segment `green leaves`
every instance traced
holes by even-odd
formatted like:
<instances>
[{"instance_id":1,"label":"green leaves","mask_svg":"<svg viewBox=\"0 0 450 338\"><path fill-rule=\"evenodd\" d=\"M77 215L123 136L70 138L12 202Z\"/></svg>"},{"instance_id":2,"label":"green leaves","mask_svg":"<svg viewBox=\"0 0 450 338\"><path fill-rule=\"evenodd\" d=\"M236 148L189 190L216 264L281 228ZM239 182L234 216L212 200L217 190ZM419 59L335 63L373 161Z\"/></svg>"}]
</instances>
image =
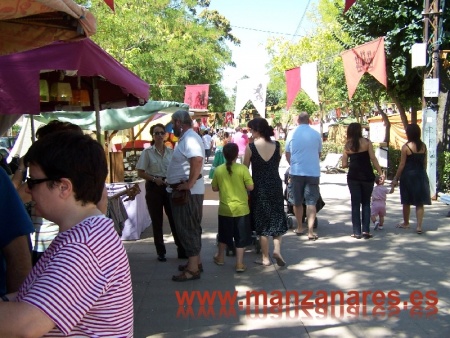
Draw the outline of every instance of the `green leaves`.
<instances>
[{"instance_id":1,"label":"green leaves","mask_svg":"<svg viewBox=\"0 0 450 338\"><path fill-rule=\"evenodd\" d=\"M186 84L199 84L208 83L212 85L210 89L210 105L219 108L226 104L226 97L220 87L216 86L221 80L221 71L226 65L231 63L231 53L225 42L239 43L238 39L232 35L229 21L217 12L208 10L209 0L180 0L176 1L162 0L137 0L133 1L115 0L115 6L116 10L114 14L100 1L94 1L91 10L97 19L98 32L93 36L93 40L131 70L151 85L151 100L171 100L183 102L184 96L184 89Z\"/></svg>"}]
</instances>

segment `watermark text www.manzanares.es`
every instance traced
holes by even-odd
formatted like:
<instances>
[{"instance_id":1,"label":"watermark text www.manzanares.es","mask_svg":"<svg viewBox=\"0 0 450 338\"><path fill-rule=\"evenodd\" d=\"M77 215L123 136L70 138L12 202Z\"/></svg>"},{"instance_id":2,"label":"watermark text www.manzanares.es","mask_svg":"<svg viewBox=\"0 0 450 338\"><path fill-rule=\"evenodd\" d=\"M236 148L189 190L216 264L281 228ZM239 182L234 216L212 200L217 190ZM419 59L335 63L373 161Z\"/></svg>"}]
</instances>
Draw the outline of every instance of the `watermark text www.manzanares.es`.
<instances>
[{"instance_id":1,"label":"watermark text www.manzanares.es","mask_svg":"<svg viewBox=\"0 0 450 338\"><path fill-rule=\"evenodd\" d=\"M236 317L239 313L251 318L259 319L266 318L289 318L293 319L310 318L320 319L331 318L352 318L373 316L379 318L385 318L399 315L403 311L408 311L409 315L417 318L432 317L438 313L438 295L436 290L415 290L405 295L396 290L384 291L380 290L346 291L303 290L275 291L268 292L263 290L244 291L240 296L238 291L176 291L175 294L178 305L177 318L221 318Z\"/></svg>"}]
</instances>

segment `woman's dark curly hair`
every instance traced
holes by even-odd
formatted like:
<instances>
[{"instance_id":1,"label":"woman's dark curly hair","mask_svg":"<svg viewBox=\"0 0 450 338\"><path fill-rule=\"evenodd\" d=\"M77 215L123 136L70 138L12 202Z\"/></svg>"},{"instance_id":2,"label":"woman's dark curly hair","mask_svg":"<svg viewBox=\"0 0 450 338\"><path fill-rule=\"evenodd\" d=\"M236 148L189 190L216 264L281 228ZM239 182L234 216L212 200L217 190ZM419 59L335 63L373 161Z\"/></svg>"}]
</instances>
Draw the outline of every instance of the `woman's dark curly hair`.
<instances>
[{"instance_id":1,"label":"woman's dark curly hair","mask_svg":"<svg viewBox=\"0 0 450 338\"><path fill-rule=\"evenodd\" d=\"M271 136L274 136L274 131L273 127L269 126L269 125L266 119L259 117L257 117L248 122L248 128L258 132L266 141L271 141Z\"/></svg>"}]
</instances>

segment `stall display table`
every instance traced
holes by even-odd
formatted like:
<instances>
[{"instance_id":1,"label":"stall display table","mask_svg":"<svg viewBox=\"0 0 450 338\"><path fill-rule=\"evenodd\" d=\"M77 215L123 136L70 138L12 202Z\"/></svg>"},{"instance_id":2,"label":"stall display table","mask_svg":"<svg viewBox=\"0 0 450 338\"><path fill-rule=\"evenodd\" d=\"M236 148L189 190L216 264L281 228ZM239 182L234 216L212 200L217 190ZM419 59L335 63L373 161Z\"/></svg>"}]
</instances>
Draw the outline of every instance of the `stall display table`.
<instances>
[{"instance_id":1,"label":"stall display table","mask_svg":"<svg viewBox=\"0 0 450 338\"><path fill-rule=\"evenodd\" d=\"M124 201L127 197L125 194L121 197L128 215L128 219L125 221L121 239L124 240L138 240L145 229L151 225L151 219L147 207L145 197L145 180L136 181L127 183L123 182L117 183L106 184L108 195L111 196L132 186L137 183L141 191L135 198L134 200Z\"/></svg>"}]
</instances>

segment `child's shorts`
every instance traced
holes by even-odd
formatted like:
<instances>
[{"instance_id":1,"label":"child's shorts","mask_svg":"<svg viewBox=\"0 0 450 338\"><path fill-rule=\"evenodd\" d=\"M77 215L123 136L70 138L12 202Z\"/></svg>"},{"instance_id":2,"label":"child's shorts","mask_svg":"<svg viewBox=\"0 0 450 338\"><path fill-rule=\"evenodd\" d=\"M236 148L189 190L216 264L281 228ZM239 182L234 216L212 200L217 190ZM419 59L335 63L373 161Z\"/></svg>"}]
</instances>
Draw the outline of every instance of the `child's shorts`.
<instances>
[{"instance_id":1,"label":"child's shorts","mask_svg":"<svg viewBox=\"0 0 450 338\"><path fill-rule=\"evenodd\" d=\"M244 248L252 244L252 233L250 219L250 215L241 216L237 217L232 217L218 215L218 243L224 243L231 247L235 245L236 248Z\"/></svg>"},{"instance_id":2,"label":"child's shorts","mask_svg":"<svg viewBox=\"0 0 450 338\"><path fill-rule=\"evenodd\" d=\"M384 201L373 201L371 207L371 216L383 216L383 218L386 214L386 205Z\"/></svg>"}]
</instances>

